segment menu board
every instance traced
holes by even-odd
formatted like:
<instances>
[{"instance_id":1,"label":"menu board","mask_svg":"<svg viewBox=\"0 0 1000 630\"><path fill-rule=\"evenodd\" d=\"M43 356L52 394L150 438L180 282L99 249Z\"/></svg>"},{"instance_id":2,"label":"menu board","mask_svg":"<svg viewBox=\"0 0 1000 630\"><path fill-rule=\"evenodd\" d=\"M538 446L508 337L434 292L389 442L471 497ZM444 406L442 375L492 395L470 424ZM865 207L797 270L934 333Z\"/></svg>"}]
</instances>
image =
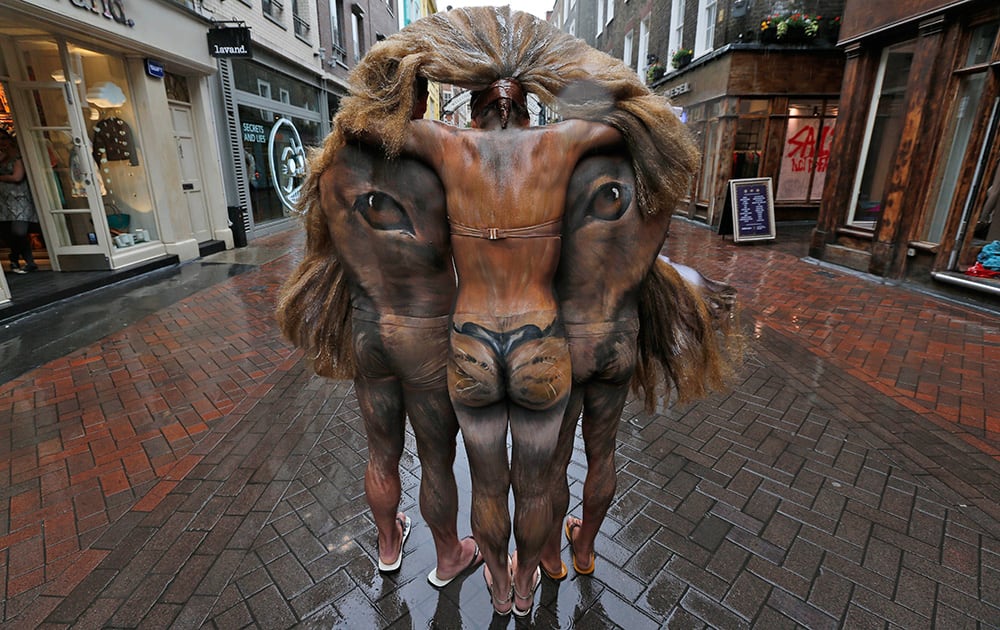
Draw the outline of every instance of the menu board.
<instances>
[{"instance_id":1,"label":"menu board","mask_svg":"<svg viewBox=\"0 0 1000 630\"><path fill-rule=\"evenodd\" d=\"M773 195L771 178L752 178L750 179L734 179L729 181L729 197L726 204L731 207L733 235L733 242L774 239L776 235L775 231ZM722 221L727 219L723 216Z\"/></svg>"}]
</instances>

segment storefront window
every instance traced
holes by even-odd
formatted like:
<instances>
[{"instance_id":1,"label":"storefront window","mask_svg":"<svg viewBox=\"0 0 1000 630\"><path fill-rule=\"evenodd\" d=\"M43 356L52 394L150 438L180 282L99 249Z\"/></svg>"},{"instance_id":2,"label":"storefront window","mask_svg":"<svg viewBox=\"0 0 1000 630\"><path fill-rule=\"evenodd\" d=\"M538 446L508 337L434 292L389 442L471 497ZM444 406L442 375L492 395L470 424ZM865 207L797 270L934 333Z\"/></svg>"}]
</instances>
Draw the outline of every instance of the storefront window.
<instances>
[{"instance_id":1,"label":"storefront window","mask_svg":"<svg viewBox=\"0 0 1000 630\"><path fill-rule=\"evenodd\" d=\"M317 145L321 139L320 122L293 117L283 117L270 112L268 117L262 117L259 108L240 105L238 109L239 113L246 171L250 187L251 202L254 222L258 223L282 218L290 214L289 205L295 199L289 199L300 183L296 165L302 163L296 159L304 156L298 150ZM289 142L288 121L293 125L298 136L293 142Z\"/></svg>"},{"instance_id":2,"label":"storefront window","mask_svg":"<svg viewBox=\"0 0 1000 630\"><path fill-rule=\"evenodd\" d=\"M233 70L237 93L237 106L243 149L244 166L248 183L254 225L290 216L305 173L305 154L309 147L317 146L322 140L321 117L319 113L320 91L314 86L250 61L234 60Z\"/></svg>"},{"instance_id":3,"label":"storefront window","mask_svg":"<svg viewBox=\"0 0 1000 630\"><path fill-rule=\"evenodd\" d=\"M950 145L947 156L938 175L939 189L922 235L925 241L936 243L940 242L960 173L963 165L971 134L975 126L976 114L980 104L986 77L985 72L980 72L963 78L954 116L950 123L949 133Z\"/></svg>"},{"instance_id":4,"label":"storefront window","mask_svg":"<svg viewBox=\"0 0 1000 630\"><path fill-rule=\"evenodd\" d=\"M949 147L946 159L941 165L936 177L938 188L933 205L921 235L924 241L940 243L971 138L977 122L977 113L980 109L987 76L985 67L978 70L968 70L988 63L1000 23L994 22L979 26L973 32L968 53L965 58L965 74L961 79L959 94L943 145Z\"/></svg>"},{"instance_id":5,"label":"storefront window","mask_svg":"<svg viewBox=\"0 0 1000 630\"><path fill-rule=\"evenodd\" d=\"M916 42L912 40L886 49L883 53L877 77L864 143L864 153L858 169L854 188L852 208L847 223L872 230L881 215L884 191L900 139L904 120L905 95Z\"/></svg>"},{"instance_id":6,"label":"storefront window","mask_svg":"<svg viewBox=\"0 0 1000 630\"><path fill-rule=\"evenodd\" d=\"M769 101L765 99L741 99L738 105L740 116L737 122L734 146L733 160L731 178L758 178L763 150L764 136L769 108Z\"/></svg>"},{"instance_id":7,"label":"storefront window","mask_svg":"<svg viewBox=\"0 0 1000 630\"><path fill-rule=\"evenodd\" d=\"M140 242L158 240L158 232L145 164L140 146L133 98L122 59L72 44L68 45L68 67L64 68L59 47L51 40L21 40L20 45L25 72L30 81L68 81L76 88L75 104L80 107L88 144L78 146L72 134L62 130L70 127L65 102L56 90L35 89L34 139L44 150L54 170L56 189L54 199L64 208L83 208L87 206L89 172L95 175L107 219L104 227L109 231L114 250L135 246L135 238L114 239L121 234L139 235ZM68 214L68 233L62 237L67 244L92 244L97 243L87 214Z\"/></svg>"},{"instance_id":8,"label":"storefront window","mask_svg":"<svg viewBox=\"0 0 1000 630\"><path fill-rule=\"evenodd\" d=\"M797 101L790 104L776 197L780 201L818 202L821 198L827 170L834 128L836 123L837 107L818 99Z\"/></svg>"},{"instance_id":9,"label":"storefront window","mask_svg":"<svg viewBox=\"0 0 1000 630\"><path fill-rule=\"evenodd\" d=\"M718 118L705 123L702 170L699 182L698 199L699 203L709 203L712 192L712 185L714 181L718 155L720 136L718 130L720 125Z\"/></svg>"},{"instance_id":10,"label":"storefront window","mask_svg":"<svg viewBox=\"0 0 1000 630\"><path fill-rule=\"evenodd\" d=\"M86 108L87 125L94 159L112 234L140 231L147 240L158 240L157 230L145 167L145 158L141 155L134 104L123 61L118 58L71 46L71 53L81 56L84 81L79 84ZM116 249L130 246L127 241L113 241Z\"/></svg>"},{"instance_id":11,"label":"storefront window","mask_svg":"<svg viewBox=\"0 0 1000 630\"><path fill-rule=\"evenodd\" d=\"M703 127L702 162L702 168L698 184L697 199L698 203L710 203L717 164L721 135L719 131L720 120L719 120L723 107L722 101L715 101L706 105L704 110L705 122Z\"/></svg>"}]
</instances>

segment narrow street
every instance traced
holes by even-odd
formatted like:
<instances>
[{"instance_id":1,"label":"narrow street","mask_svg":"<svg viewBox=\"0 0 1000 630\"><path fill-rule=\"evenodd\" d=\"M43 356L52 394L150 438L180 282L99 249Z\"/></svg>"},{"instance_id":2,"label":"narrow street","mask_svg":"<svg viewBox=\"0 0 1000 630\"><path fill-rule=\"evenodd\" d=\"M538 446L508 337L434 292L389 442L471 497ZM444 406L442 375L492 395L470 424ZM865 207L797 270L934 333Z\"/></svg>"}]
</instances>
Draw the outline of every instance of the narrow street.
<instances>
[{"instance_id":1,"label":"narrow street","mask_svg":"<svg viewBox=\"0 0 1000 630\"><path fill-rule=\"evenodd\" d=\"M375 568L375 530L364 499L365 440L351 383L319 379L277 331L273 312L279 286L296 264L304 237L293 229L181 266L180 270L122 283L15 321L3 329L0 396L0 625L12 628L168 627L481 628L491 624L491 608L480 570L438 592L424 579L434 562L433 544L416 504L420 470L411 434L403 464L403 506L414 524L399 574L383 578ZM665 250L670 258L738 288L749 351L732 390L649 416L630 401L619 428L617 497L597 543L596 573L560 582L543 580L531 620L540 628L931 628L1000 628L1000 343L1000 311L981 310L803 259L805 231L764 243L736 245L703 226L675 218ZM469 473L461 442L456 470L461 498L459 534L469 534ZM571 468L571 513L579 515L585 461L579 434ZM525 625L493 617L493 627Z\"/></svg>"}]
</instances>

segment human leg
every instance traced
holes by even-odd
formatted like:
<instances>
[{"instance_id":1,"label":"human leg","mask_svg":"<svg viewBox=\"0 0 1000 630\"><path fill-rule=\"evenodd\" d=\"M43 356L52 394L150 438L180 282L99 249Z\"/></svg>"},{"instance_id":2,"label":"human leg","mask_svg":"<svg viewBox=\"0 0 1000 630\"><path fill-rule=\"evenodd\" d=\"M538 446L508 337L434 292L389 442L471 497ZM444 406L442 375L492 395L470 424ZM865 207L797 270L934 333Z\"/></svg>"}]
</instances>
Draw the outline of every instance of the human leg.
<instances>
[{"instance_id":1,"label":"human leg","mask_svg":"<svg viewBox=\"0 0 1000 630\"><path fill-rule=\"evenodd\" d=\"M551 478L552 522L551 528L541 553L540 564L543 571L551 580L563 580L567 574L567 568L561 557L562 526L569 504L569 491L566 473L573 450L577 425L582 408L584 387L574 385L561 425L554 458L554 473Z\"/></svg>"},{"instance_id":2,"label":"human leg","mask_svg":"<svg viewBox=\"0 0 1000 630\"><path fill-rule=\"evenodd\" d=\"M25 264L25 269L30 271L37 269L33 256L30 240L28 233L30 222L19 220L11 222L11 250L12 262L16 262L15 256L24 260Z\"/></svg>"},{"instance_id":3,"label":"human leg","mask_svg":"<svg viewBox=\"0 0 1000 630\"><path fill-rule=\"evenodd\" d=\"M393 378L374 379L358 376L355 380L355 387L365 428L368 448L368 462L365 473L365 493L378 533L378 552L380 562L392 566L402 554L402 544L405 531L405 518L401 521L397 512L401 494L399 464L403 450L405 417L402 390L398 380Z\"/></svg>"},{"instance_id":4,"label":"human leg","mask_svg":"<svg viewBox=\"0 0 1000 630\"><path fill-rule=\"evenodd\" d=\"M514 576L515 607L522 611L530 609L535 583L534 579L544 546L551 531L554 517L550 481L559 474L565 475L565 469L555 457L564 417L571 393L572 374L569 350L565 338L553 335L543 337L524 341L511 350L507 357L509 375L508 391L510 396L509 417L512 441L511 458L511 479L515 506L514 529L518 558Z\"/></svg>"},{"instance_id":5,"label":"human leg","mask_svg":"<svg viewBox=\"0 0 1000 630\"><path fill-rule=\"evenodd\" d=\"M0 240L9 250L9 258L12 270L19 267L18 263L19 259L15 249L12 237L12 221L0 221Z\"/></svg>"},{"instance_id":6,"label":"human leg","mask_svg":"<svg viewBox=\"0 0 1000 630\"><path fill-rule=\"evenodd\" d=\"M531 608L535 585L535 574L539 565L543 548L548 540L555 516L551 494L552 482L540 484L540 480L550 480L559 474L565 475L565 468L557 464L555 454L563 416L568 400L568 395L555 408L541 412L525 410L512 405L510 416L512 443L511 474L514 498L514 530L518 559L514 574L515 607L523 611Z\"/></svg>"},{"instance_id":7,"label":"human leg","mask_svg":"<svg viewBox=\"0 0 1000 630\"><path fill-rule=\"evenodd\" d=\"M508 496L510 489L510 473L506 447L507 425L507 411L505 403L496 403L487 407L470 408L456 403L455 408L469 460L470 473L472 484L471 521L472 530L487 565L484 574L492 592L494 608L499 612L510 611L511 582L509 560L507 553L511 530Z\"/></svg>"},{"instance_id":8,"label":"human leg","mask_svg":"<svg viewBox=\"0 0 1000 630\"><path fill-rule=\"evenodd\" d=\"M459 540L457 533L458 496L453 466L455 457L458 422L446 391L443 386L432 389L405 389L406 408L414 431L419 458L421 463L420 508L434 539L437 558L436 568L427 576L431 584L441 588L459 574L477 565L482 558L475 540L471 538Z\"/></svg>"},{"instance_id":9,"label":"human leg","mask_svg":"<svg viewBox=\"0 0 1000 630\"><path fill-rule=\"evenodd\" d=\"M587 462L587 471L583 496L583 518L568 517L565 531L570 544L574 567L578 573L589 574L594 570L594 542L613 499L617 482L614 461L614 451L617 429L628 391L627 383L619 384L596 381L588 385L584 398L584 409L582 425Z\"/></svg>"}]
</instances>

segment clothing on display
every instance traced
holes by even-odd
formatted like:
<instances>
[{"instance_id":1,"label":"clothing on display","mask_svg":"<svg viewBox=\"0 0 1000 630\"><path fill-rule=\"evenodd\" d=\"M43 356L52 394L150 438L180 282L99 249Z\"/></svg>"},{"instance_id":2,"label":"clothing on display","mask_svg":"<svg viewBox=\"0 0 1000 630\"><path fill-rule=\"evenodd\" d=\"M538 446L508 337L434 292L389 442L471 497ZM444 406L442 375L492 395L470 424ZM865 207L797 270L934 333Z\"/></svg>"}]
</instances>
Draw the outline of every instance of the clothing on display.
<instances>
[{"instance_id":1,"label":"clothing on display","mask_svg":"<svg viewBox=\"0 0 1000 630\"><path fill-rule=\"evenodd\" d=\"M86 192L87 174L85 170L83 161L85 158L82 151L74 147L70 153L70 173L72 185L71 194L74 197L86 197ZM102 178L96 177L98 183L100 188L100 194L103 196L107 194L105 185ZM99 172L96 162L92 161L92 172L96 174Z\"/></svg>"},{"instance_id":2,"label":"clothing on display","mask_svg":"<svg viewBox=\"0 0 1000 630\"><path fill-rule=\"evenodd\" d=\"M93 150L93 157L98 163L128 160L131 166L138 166L139 162L131 128L125 121L117 117L110 117L97 122L94 127Z\"/></svg>"}]
</instances>

